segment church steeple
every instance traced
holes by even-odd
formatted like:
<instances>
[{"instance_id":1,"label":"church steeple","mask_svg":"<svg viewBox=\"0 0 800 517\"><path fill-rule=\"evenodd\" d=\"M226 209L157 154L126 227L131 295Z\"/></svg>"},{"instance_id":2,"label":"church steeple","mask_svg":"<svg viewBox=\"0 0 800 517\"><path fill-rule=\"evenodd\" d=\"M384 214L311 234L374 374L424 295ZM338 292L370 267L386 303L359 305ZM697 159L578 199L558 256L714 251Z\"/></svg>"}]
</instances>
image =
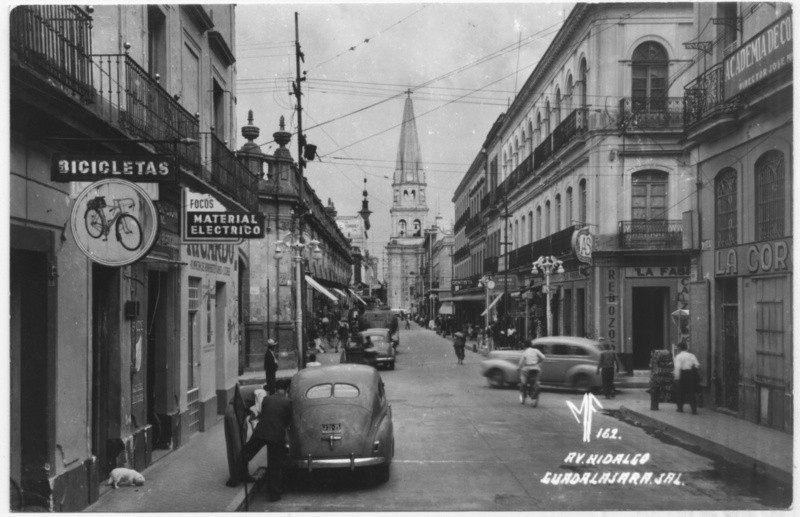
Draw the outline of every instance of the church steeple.
<instances>
[{"instance_id":1,"label":"church steeple","mask_svg":"<svg viewBox=\"0 0 800 517\"><path fill-rule=\"evenodd\" d=\"M401 133L398 148L395 173L394 174L394 183L425 183L419 140L416 125L413 104L411 97L411 90L407 91L408 96L405 103L401 128Z\"/></svg>"},{"instance_id":2,"label":"church steeple","mask_svg":"<svg viewBox=\"0 0 800 517\"><path fill-rule=\"evenodd\" d=\"M420 238L427 223L428 208L426 202L426 186L419 141L410 89L408 95L405 103L397 155L396 167L392 184L394 197L392 207L390 211L392 222L392 237L404 239Z\"/></svg>"}]
</instances>

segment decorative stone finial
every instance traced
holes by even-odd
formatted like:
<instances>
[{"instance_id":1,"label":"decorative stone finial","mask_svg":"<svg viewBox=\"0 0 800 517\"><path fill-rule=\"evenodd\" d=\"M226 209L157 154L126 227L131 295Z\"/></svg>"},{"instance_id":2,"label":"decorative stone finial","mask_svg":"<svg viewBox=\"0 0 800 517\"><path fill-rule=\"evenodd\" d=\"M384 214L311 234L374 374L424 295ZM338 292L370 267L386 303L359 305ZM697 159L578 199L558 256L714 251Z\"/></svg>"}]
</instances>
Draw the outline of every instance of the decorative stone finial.
<instances>
[{"instance_id":1,"label":"decorative stone finial","mask_svg":"<svg viewBox=\"0 0 800 517\"><path fill-rule=\"evenodd\" d=\"M280 130L274 133L273 134L274 141L281 147L276 151L276 155L290 152L285 147L291 140L291 133L285 131L285 117L281 115L279 124Z\"/></svg>"},{"instance_id":2,"label":"decorative stone finial","mask_svg":"<svg viewBox=\"0 0 800 517\"><path fill-rule=\"evenodd\" d=\"M253 125L253 111L249 109L248 114L248 125L241 128L241 133L244 138L248 140L247 146L253 143L254 140L259 137L260 133L260 128Z\"/></svg>"}]
</instances>

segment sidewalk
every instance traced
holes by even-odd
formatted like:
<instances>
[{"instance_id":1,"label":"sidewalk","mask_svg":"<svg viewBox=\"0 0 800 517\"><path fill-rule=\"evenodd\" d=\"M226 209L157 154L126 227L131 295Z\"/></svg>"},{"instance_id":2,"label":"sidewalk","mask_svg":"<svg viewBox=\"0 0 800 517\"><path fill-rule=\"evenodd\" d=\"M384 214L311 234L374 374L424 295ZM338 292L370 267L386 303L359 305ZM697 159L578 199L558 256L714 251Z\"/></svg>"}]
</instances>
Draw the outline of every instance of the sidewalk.
<instances>
[{"instance_id":1,"label":"sidewalk","mask_svg":"<svg viewBox=\"0 0 800 517\"><path fill-rule=\"evenodd\" d=\"M108 490L85 512L231 512L243 507L245 500L244 486L227 487L228 472L224 428L220 419L217 424L206 431L193 435L187 444L165 456L142 472L147 481L143 487L121 487L116 490ZM649 395L641 388L620 389L615 399L598 398L605 409L618 410L623 417L635 423L656 429L725 460L769 475L779 480L791 483L793 439L791 435L748 422L723 413L700 407L698 415L676 412L674 404L660 404L659 411L651 411ZM239 379L242 384L264 383L263 372L247 372ZM338 354L320 354L322 364L338 362ZM295 370L279 370L278 378L290 377ZM473 361L482 356L472 352L469 356ZM256 471L255 463L251 463L251 471ZM252 490L252 484L248 484L248 490Z\"/></svg>"}]
</instances>

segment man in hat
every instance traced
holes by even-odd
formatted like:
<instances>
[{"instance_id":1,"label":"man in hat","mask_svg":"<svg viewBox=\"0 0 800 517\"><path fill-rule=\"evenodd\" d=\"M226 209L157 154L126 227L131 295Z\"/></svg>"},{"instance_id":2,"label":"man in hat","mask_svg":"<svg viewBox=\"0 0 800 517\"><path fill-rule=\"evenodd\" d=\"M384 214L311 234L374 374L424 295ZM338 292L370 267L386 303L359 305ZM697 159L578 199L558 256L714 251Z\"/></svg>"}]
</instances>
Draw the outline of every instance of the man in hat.
<instances>
[{"instance_id":1,"label":"man in hat","mask_svg":"<svg viewBox=\"0 0 800 517\"><path fill-rule=\"evenodd\" d=\"M454 335L454 340L453 345L454 349L459 365L462 365L465 355L465 348L466 344L465 335L461 332L456 332Z\"/></svg>"},{"instance_id":2,"label":"man in hat","mask_svg":"<svg viewBox=\"0 0 800 517\"><path fill-rule=\"evenodd\" d=\"M266 377L266 390L271 395L275 394L276 390L276 373L278 368L277 359L275 355L275 351L277 344L275 340L270 337L267 341L267 350L265 351L264 362L264 366Z\"/></svg>"}]
</instances>

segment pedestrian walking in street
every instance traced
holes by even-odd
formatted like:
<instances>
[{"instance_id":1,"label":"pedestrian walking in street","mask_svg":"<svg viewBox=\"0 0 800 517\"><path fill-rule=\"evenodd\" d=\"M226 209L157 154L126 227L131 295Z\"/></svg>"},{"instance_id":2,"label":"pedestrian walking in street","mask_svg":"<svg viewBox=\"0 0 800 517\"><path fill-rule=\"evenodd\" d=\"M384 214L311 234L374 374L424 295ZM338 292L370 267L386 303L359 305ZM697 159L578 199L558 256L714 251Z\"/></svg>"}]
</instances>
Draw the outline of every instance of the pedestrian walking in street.
<instances>
[{"instance_id":1,"label":"pedestrian walking in street","mask_svg":"<svg viewBox=\"0 0 800 517\"><path fill-rule=\"evenodd\" d=\"M335 352L338 353L340 345L345 350L349 337L349 328L348 323L344 320L339 321L338 334L338 340L335 347Z\"/></svg>"},{"instance_id":2,"label":"pedestrian walking in street","mask_svg":"<svg viewBox=\"0 0 800 517\"><path fill-rule=\"evenodd\" d=\"M697 414L696 391L698 380L698 376L699 362L694 354L688 352L688 346L684 340L677 345L680 351L674 358L674 377L678 383L677 406L677 412L683 412L683 405L688 402L692 410L692 414Z\"/></svg>"},{"instance_id":3,"label":"pedestrian walking in street","mask_svg":"<svg viewBox=\"0 0 800 517\"><path fill-rule=\"evenodd\" d=\"M405 329L409 330L411 328L410 325L410 316L406 315L404 319L405 319Z\"/></svg>"},{"instance_id":4,"label":"pedestrian walking in street","mask_svg":"<svg viewBox=\"0 0 800 517\"><path fill-rule=\"evenodd\" d=\"M604 348L600 355L596 372L601 374L603 390L606 399L615 398L615 393L614 380L615 374L618 370L618 361L613 344L604 343Z\"/></svg>"},{"instance_id":5,"label":"pedestrian walking in street","mask_svg":"<svg viewBox=\"0 0 800 517\"><path fill-rule=\"evenodd\" d=\"M277 344L275 340L270 337L267 341L267 350L265 351L264 362L264 367L266 378L266 390L271 395L275 393L276 389L276 374L278 367L277 358L275 355L275 351Z\"/></svg>"},{"instance_id":6,"label":"pedestrian walking in street","mask_svg":"<svg viewBox=\"0 0 800 517\"><path fill-rule=\"evenodd\" d=\"M454 335L454 340L453 345L454 349L459 365L462 365L465 357L465 348L466 344L465 335L461 332L456 332Z\"/></svg>"},{"instance_id":7,"label":"pedestrian walking in street","mask_svg":"<svg viewBox=\"0 0 800 517\"><path fill-rule=\"evenodd\" d=\"M539 350L534 348L531 340L525 340L525 349L520 358L517 369L520 371L520 382L519 386L520 390L520 403L524 405L527 394L527 385L529 380L529 376L533 376L530 380L535 386L538 381L538 377L541 369L540 365L545 359L544 354ZM534 401L534 406L538 405L538 394Z\"/></svg>"},{"instance_id":8,"label":"pedestrian walking in street","mask_svg":"<svg viewBox=\"0 0 800 517\"><path fill-rule=\"evenodd\" d=\"M244 479L250 479L248 462L265 446L267 447L267 487L269 499L272 502L280 500L282 491L282 470L284 459L286 440L285 442L286 431L291 422L292 408L291 400L287 398L285 390L281 389L277 393L265 397L262 403L261 414L252 436L242 449L242 467Z\"/></svg>"}]
</instances>

